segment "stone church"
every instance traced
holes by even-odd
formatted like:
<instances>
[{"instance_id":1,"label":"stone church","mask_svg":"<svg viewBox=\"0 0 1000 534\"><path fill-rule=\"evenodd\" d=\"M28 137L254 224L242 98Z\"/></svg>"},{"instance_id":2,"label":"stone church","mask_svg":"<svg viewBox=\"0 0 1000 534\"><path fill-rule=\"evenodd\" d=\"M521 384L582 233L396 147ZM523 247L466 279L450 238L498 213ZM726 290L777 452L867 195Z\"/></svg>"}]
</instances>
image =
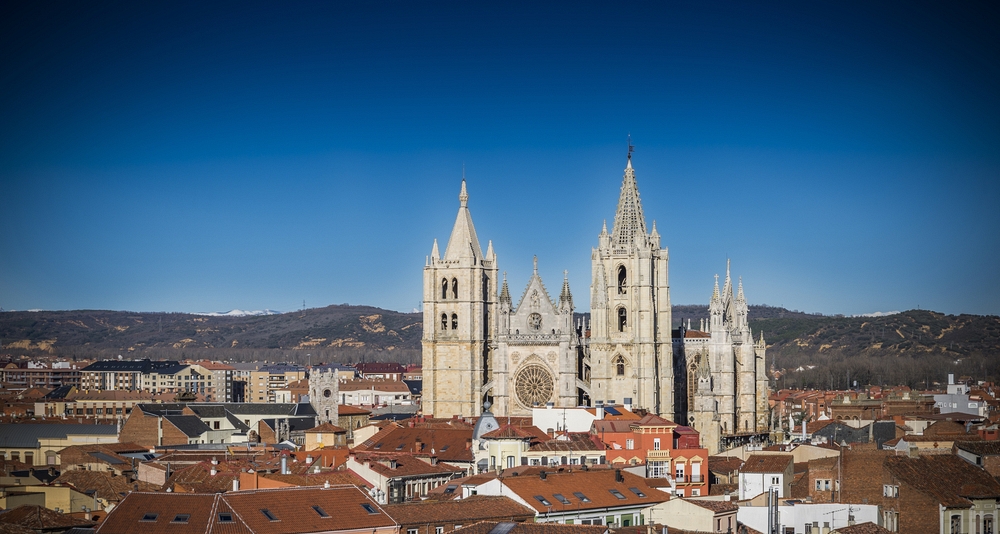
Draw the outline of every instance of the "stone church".
<instances>
[{"instance_id":1,"label":"stone church","mask_svg":"<svg viewBox=\"0 0 1000 534\"><path fill-rule=\"evenodd\" d=\"M530 415L532 407L552 404L559 407L592 406L598 402L627 404L693 426L711 439L704 442L714 451L712 440L723 444L723 436L767 434L767 384L763 363L763 340L755 344L750 336L743 291L734 300L727 269L726 289L713 295L704 351L697 342L686 343L687 330L672 331L667 248L662 248L655 222L648 231L629 152L612 230L605 224L591 253L590 322L574 319L574 300L566 276L557 299L553 299L535 268L517 302L512 298L506 275L499 276L497 256L490 241L484 254L472 221L466 183L462 180L458 213L443 256L436 239L423 271L423 413L436 416L479 416L488 405L495 416Z\"/></svg>"}]
</instances>

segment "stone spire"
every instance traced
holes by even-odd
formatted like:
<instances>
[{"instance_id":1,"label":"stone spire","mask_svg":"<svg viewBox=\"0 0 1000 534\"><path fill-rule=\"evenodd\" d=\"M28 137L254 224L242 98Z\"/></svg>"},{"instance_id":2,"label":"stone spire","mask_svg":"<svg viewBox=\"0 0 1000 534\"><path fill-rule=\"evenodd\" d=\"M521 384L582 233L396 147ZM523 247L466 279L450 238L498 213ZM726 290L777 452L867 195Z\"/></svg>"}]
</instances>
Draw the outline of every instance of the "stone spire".
<instances>
[{"instance_id":1,"label":"stone spire","mask_svg":"<svg viewBox=\"0 0 1000 534\"><path fill-rule=\"evenodd\" d=\"M568 270L564 272L564 279L561 293L559 298L560 308L565 311L569 311L573 309L573 302L568 279Z\"/></svg>"},{"instance_id":2,"label":"stone spire","mask_svg":"<svg viewBox=\"0 0 1000 534\"><path fill-rule=\"evenodd\" d=\"M726 275L721 297L726 319L732 322L733 308L733 289L731 281L730 268L730 260L727 258L727 264Z\"/></svg>"},{"instance_id":3,"label":"stone spire","mask_svg":"<svg viewBox=\"0 0 1000 534\"><path fill-rule=\"evenodd\" d=\"M434 240L432 249L431 253L431 257L434 261L440 260L440 255L438 243L436 237Z\"/></svg>"},{"instance_id":4,"label":"stone spire","mask_svg":"<svg viewBox=\"0 0 1000 534\"><path fill-rule=\"evenodd\" d=\"M629 157L624 173L620 196L616 212L611 242L616 249L630 249L645 241L646 234L646 227L633 168Z\"/></svg>"},{"instance_id":5,"label":"stone spire","mask_svg":"<svg viewBox=\"0 0 1000 534\"><path fill-rule=\"evenodd\" d=\"M465 180L463 179L459 196L460 206L456 220L443 259L447 261L454 261L462 259L470 259L477 262L483 256L468 206L468 197Z\"/></svg>"},{"instance_id":6,"label":"stone spire","mask_svg":"<svg viewBox=\"0 0 1000 534\"><path fill-rule=\"evenodd\" d=\"M502 287L499 299L499 303L502 308L506 308L509 311L512 307L512 301L509 290L507 280L507 276L506 270L503 274L503 278Z\"/></svg>"}]
</instances>

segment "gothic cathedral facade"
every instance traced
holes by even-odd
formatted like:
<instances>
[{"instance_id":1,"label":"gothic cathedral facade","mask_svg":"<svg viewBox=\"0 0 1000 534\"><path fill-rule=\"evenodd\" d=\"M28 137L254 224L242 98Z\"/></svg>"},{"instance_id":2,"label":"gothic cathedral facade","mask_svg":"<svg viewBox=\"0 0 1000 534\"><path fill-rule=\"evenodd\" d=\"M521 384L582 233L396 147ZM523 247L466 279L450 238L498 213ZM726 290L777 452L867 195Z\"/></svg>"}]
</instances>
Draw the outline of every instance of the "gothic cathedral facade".
<instances>
[{"instance_id":1,"label":"gothic cathedral facade","mask_svg":"<svg viewBox=\"0 0 1000 534\"><path fill-rule=\"evenodd\" d=\"M436 239L425 263L423 281L423 412L427 415L476 417L488 408L495 416L530 415L532 407L550 405L565 407L618 402L693 426L705 436L704 444L714 451L729 435L767 433L767 383L763 361L763 341L754 342L750 334L741 282L738 296L734 300L727 270L726 289L720 294L716 283L704 339L687 343L685 329L673 332L668 267L669 256L654 223L648 232L629 153L611 233L605 224L591 253L590 322L574 316L573 297L565 275L558 299L552 299L538 273L536 257L533 273L517 303L512 298L505 273L501 281L492 241L483 254L469 209L466 182L462 180L458 214L443 256Z\"/></svg>"}]
</instances>

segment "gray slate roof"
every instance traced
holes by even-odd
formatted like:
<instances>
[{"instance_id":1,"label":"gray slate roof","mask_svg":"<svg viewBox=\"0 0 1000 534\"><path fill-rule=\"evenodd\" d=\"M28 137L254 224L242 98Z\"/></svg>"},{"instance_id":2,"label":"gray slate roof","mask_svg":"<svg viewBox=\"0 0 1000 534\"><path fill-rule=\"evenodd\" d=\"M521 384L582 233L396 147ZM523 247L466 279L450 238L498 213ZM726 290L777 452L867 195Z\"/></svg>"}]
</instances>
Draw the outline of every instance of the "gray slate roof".
<instances>
[{"instance_id":1,"label":"gray slate roof","mask_svg":"<svg viewBox=\"0 0 1000 534\"><path fill-rule=\"evenodd\" d=\"M191 438L200 436L206 432L212 430L198 416L192 415L168 415L163 417L187 436Z\"/></svg>"},{"instance_id":2,"label":"gray slate roof","mask_svg":"<svg viewBox=\"0 0 1000 534\"><path fill-rule=\"evenodd\" d=\"M0 447L21 448L36 448L40 446L39 438L57 438L64 439L69 435L96 435L117 436L117 429L116 425L87 425L65 424L0 424Z\"/></svg>"}]
</instances>

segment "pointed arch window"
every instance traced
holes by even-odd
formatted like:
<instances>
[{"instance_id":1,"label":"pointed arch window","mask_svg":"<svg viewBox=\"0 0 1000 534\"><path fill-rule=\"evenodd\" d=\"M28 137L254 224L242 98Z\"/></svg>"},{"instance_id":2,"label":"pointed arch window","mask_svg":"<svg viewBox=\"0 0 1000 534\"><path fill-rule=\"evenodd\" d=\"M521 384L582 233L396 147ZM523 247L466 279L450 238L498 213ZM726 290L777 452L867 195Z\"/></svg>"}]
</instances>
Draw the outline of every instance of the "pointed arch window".
<instances>
[{"instance_id":1,"label":"pointed arch window","mask_svg":"<svg viewBox=\"0 0 1000 534\"><path fill-rule=\"evenodd\" d=\"M625 332L627 325L627 310L623 307L618 309L618 332Z\"/></svg>"},{"instance_id":2,"label":"pointed arch window","mask_svg":"<svg viewBox=\"0 0 1000 534\"><path fill-rule=\"evenodd\" d=\"M455 331L458 327L458 315L453 313L451 316L451 328Z\"/></svg>"},{"instance_id":3,"label":"pointed arch window","mask_svg":"<svg viewBox=\"0 0 1000 534\"><path fill-rule=\"evenodd\" d=\"M626 267L622 265L623 266L619 266L617 276L617 290L618 294L623 295L627 293L627 272Z\"/></svg>"},{"instance_id":4,"label":"pointed arch window","mask_svg":"<svg viewBox=\"0 0 1000 534\"><path fill-rule=\"evenodd\" d=\"M447 279L442 279L441 300L447 299L448 291L448 283Z\"/></svg>"},{"instance_id":5,"label":"pointed arch window","mask_svg":"<svg viewBox=\"0 0 1000 534\"><path fill-rule=\"evenodd\" d=\"M457 278L453 278L451 284L452 294L452 298L454 299L458 299L458 283Z\"/></svg>"},{"instance_id":6,"label":"pointed arch window","mask_svg":"<svg viewBox=\"0 0 1000 534\"><path fill-rule=\"evenodd\" d=\"M447 314L442 314L441 319L441 326L442 330L447 330L448 328L448 318Z\"/></svg>"},{"instance_id":7,"label":"pointed arch window","mask_svg":"<svg viewBox=\"0 0 1000 534\"><path fill-rule=\"evenodd\" d=\"M613 361L615 368L617 376L625 376L625 371L626 365L623 356L619 355Z\"/></svg>"}]
</instances>

